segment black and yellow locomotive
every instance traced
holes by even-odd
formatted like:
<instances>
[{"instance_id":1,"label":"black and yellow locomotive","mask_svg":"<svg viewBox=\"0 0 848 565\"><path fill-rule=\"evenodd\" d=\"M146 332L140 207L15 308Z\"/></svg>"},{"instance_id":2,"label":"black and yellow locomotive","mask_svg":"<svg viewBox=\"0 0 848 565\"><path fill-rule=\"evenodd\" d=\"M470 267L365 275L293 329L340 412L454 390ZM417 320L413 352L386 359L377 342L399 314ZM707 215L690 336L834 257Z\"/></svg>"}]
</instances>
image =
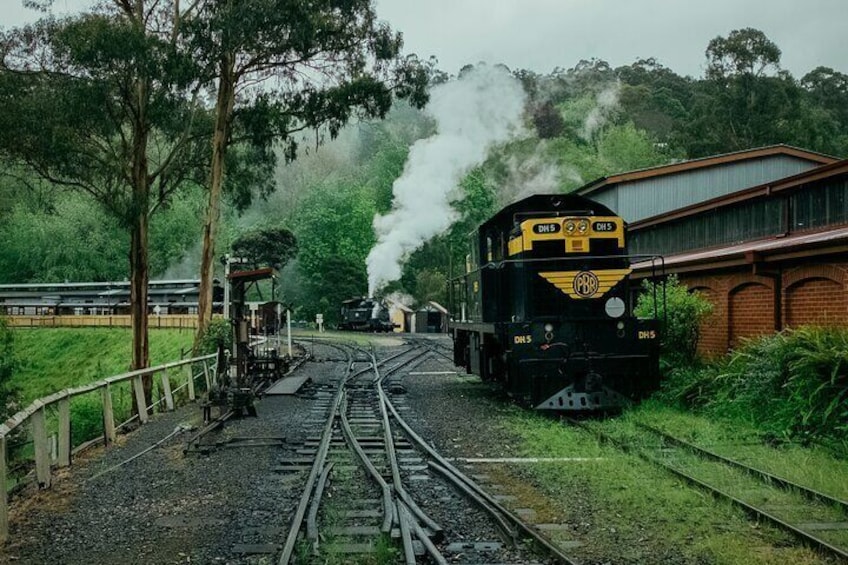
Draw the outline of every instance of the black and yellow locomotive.
<instances>
[{"instance_id":1,"label":"black and yellow locomotive","mask_svg":"<svg viewBox=\"0 0 848 565\"><path fill-rule=\"evenodd\" d=\"M509 393L539 409L563 411L586 411L614 409L653 390L659 385L657 320L636 319L632 314L628 284L632 257L627 254L624 221L603 205L575 195L534 195L504 208L471 233L465 275L452 280L450 332L454 340L454 362L485 380L500 381Z\"/></svg>"}]
</instances>

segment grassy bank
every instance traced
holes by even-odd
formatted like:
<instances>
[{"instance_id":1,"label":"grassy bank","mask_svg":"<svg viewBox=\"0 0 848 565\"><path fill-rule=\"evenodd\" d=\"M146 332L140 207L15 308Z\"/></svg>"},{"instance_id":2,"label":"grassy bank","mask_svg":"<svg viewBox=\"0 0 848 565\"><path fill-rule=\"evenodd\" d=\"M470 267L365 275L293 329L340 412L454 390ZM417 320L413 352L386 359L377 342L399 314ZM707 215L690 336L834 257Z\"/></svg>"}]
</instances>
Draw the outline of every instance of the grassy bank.
<instances>
[{"instance_id":1,"label":"grassy bank","mask_svg":"<svg viewBox=\"0 0 848 565\"><path fill-rule=\"evenodd\" d=\"M748 341L724 358L707 364L693 367L679 366L671 370L657 398L668 404L681 407L709 417L756 429L779 440L822 441L836 445L844 454L848 451L848 329L838 328L803 327Z\"/></svg>"},{"instance_id":2,"label":"grassy bank","mask_svg":"<svg viewBox=\"0 0 848 565\"><path fill-rule=\"evenodd\" d=\"M525 457L559 457L568 459L564 462L531 464L517 468L500 470L499 482L513 482L526 491L530 487L542 496L536 504L532 498L518 500L522 506L535 507L540 519L570 525L567 531L553 533L567 542L580 541L572 551L576 557L590 561L609 559L611 554L623 562L726 563L740 564L759 563L820 563L824 561L811 550L796 545L786 534L764 525L755 525L738 509L686 484L647 462L609 446L598 444L591 435L551 420L541 415L517 409L504 420L504 425L521 439L519 448ZM622 425L614 419L599 423L602 427Z\"/></svg>"},{"instance_id":3,"label":"grassy bank","mask_svg":"<svg viewBox=\"0 0 848 565\"><path fill-rule=\"evenodd\" d=\"M10 383L19 390L20 402L24 404L57 391L128 371L131 358L131 331L127 329L95 328L45 328L41 329L17 329L13 331L15 339L14 350L19 363ZM180 359L181 351L191 348L193 333L189 331L169 330L150 330L150 356L152 366Z\"/></svg>"}]
</instances>

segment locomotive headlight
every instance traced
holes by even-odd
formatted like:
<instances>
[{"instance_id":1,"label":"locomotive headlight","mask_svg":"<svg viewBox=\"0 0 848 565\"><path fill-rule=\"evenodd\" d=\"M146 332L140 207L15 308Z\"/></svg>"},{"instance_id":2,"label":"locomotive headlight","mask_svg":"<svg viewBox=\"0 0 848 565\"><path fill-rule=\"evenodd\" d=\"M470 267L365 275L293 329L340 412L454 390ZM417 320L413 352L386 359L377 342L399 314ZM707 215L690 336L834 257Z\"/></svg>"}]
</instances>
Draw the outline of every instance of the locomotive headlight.
<instances>
[{"instance_id":1,"label":"locomotive headlight","mask_svg":"<svg viewBox=\"0 0 848 565\"><path fill-rule=\"evenodd\" d=\"M565 231L569 234L573 234L576 228L575 222L571 220L570 220L565 223Z\"/></svg>"},{"instance_id":2,"label":"locomotive headlight","mask_svg":"<svg viewBox=\"0 0 848 565\"><path fill-rule=\"evenodd\" d=\"M577 229L580 234L584 234L588 231L589 227L589 221L585 219L583 219L578 222Z\"/></svg>"},{"instance_id":3,"label":"locomotive headlight","mask_svg":"<svg viewBox=\"0 0 848 565\"><path fill-rule=\"evenodd\" d=\"M553 330L554 329L552 324L550 323L546 323L544 327L545 332L552 332Z\"/></svg>"},{"instance_id":4,"label":"locomotive headlight","mask_svg":"<svg viewBox=\"0 0 848 565\"><path fill-rule=\"evenodd\" d=\"M608 316L612 318L620 318L625 312L625 303L621 298L613 297L606 301L605 306L605 311Z\"/></svg>"}]
</instances>

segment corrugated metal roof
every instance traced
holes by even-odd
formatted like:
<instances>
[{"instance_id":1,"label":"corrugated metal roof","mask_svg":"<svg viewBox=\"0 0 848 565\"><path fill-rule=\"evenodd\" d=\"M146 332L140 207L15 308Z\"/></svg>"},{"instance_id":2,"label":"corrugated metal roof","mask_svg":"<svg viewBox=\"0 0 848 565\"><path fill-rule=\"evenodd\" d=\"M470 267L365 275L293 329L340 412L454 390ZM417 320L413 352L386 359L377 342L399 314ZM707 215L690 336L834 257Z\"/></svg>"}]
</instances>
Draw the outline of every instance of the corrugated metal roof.
<instances>
[{"instance_id":1,"label":"corrugated metal roof","mask_svg":"<svg viewBox=\"0 0 848 565\"><path fill-rule=\"evenodd\" d=\"M708 200L692 205L678 209L671 213L664 213L635 222L630 223L629 229L634 230L659 224L733 204L764 196L776 192L788 190L813 182L848 173L848 158L791 176L762 184L740 191Z\"/></svg>"},{"instance_id":2,"label":"corrugated metal roof","mask_svg":"<svg viewBox=\"0 0 848 565\"><path fill-rule=\"evenodd\" d=\"M823 164L829 164L838 161L835 157L783 144L774 145L724 154L631 171L600 178L579 188L575 192L581 195L588 195L606 186L621 183L668 175L730 163L777 155L785 155L807 160L814 163Z\"/></svg>"}]
</instances>

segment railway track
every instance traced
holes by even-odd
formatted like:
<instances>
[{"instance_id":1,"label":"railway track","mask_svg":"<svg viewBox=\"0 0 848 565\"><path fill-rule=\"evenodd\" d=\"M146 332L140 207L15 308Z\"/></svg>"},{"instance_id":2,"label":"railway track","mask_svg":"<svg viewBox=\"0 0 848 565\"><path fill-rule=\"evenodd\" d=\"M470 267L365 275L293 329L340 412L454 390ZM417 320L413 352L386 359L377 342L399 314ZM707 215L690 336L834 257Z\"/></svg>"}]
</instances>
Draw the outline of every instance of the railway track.
<instances>
[{"instance_id":1,"label":"railway track","mask_svg":"<svg viewBox=\"0 0 848 565\"><path fill-rule=\"evenodd\" d=\"M402 387L388 381L388 377L439 353L416 339L407 350L379 362L373 352L350 349L346 373L328 399L321 434L310 439L307 448L315 451L313 463L278 563L303 562L312 556L324 562L330 554L348 555L341 562L358 561L357 553L385 551L394 560L410 564L423 560L434 563L488 562L503 561L573 563L562 551L505 508L478 485L441 456L405 422L401 414L403 408L392 403L392 392L402 393ZM448 509L436 512L446 523L452 513L478 512L484 525L476 531L490 533L492 541L470 543L448 523L441 524L427 512L446 504ZM336 485L337 496L330 500L327 491L328 482Z\"/></svg>"},{"instance_id":2,"label":"railway track","mask_svg":"<svg viewBox=\"0 0 848 565\"><path fill-rule=\"evenodd\" d=\"M694 487L699 488L742 509L753 518L767 523L786 532L802 543L826 555L848 561L848 503L823 493L724 456L645 424L635 424L648 442L629 443L605 433L588 423L568 418L569 423L622 450L636 455L678 477Z\"/></svg>"}]
</instances>

